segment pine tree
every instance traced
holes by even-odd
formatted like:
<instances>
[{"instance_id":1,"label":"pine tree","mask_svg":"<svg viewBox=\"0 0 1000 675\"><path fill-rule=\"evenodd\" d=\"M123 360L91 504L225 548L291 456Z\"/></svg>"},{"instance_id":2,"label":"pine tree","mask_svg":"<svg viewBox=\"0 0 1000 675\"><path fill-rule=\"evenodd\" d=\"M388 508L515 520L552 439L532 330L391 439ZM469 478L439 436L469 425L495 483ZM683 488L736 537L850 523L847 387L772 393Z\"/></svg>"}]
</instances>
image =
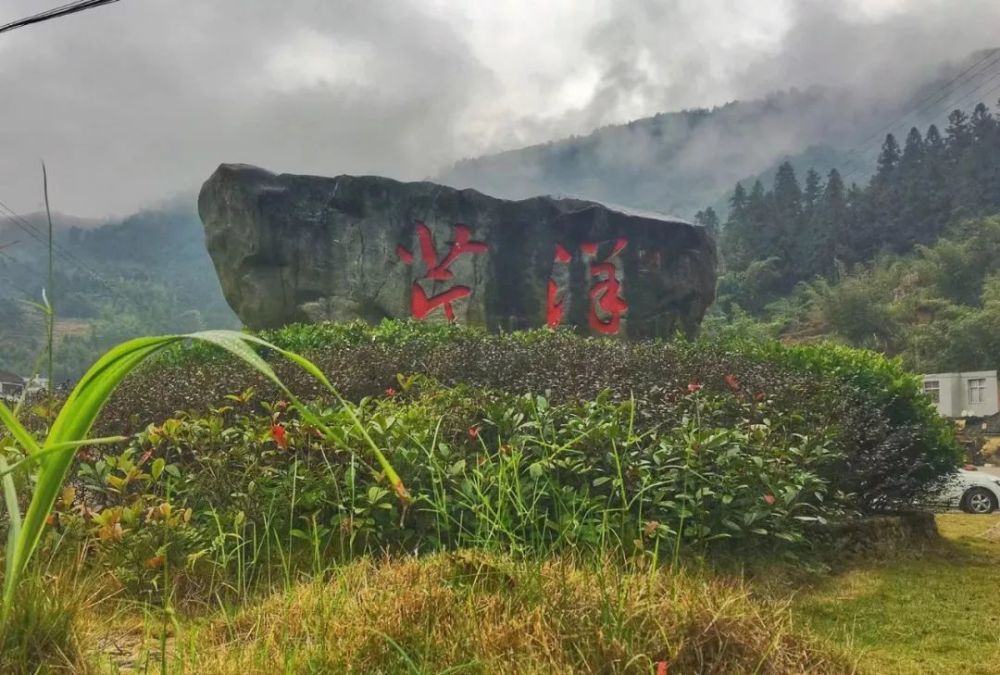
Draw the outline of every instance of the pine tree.
<instances>
[{"instance_id":1,"label":"pine tree","mask_svg":"<svg viewBox=\"0 0 1000 675\"><path fill-rule=\"evenodd\" d=\"M972 141L978 143L986 141L989 139L996 125L996 121L990 112L988 107L983 103L979 103L975 108L970 118L969 124Z\"/></svg>"},{"instance_id":2,"label":"pine tree","mask_svg":"<svg viewBox=\"0 0 1000 675\"><path fill-rule=\"evenodd\" d=\"M913 175L919 171L926 153L923 139L919 131L916 127L912 127L907 136L899 163L899 167L905 178Z\"/></svg>"},{"instance_id":3,"label":"pine tree","mask_svg":"<svg viewBox=\"0 0 1000 675\"><path fill-rule=\"evenodd\" d=\"M769 206L770 201L761 181L757 179L753 186L747 200L747 224L743 239L745 243L745 251L749 261L765 259L775 255L773 248L774 236L773 220Z\"/></svg>"},{"instance_id":4,"label":"pine tree","mask_svg":"<svg viewBox=\"0 0 1000 675\"><path fill-rule=\"evenodd\" d=\"M810 168L806 174L805 187L803 193L803 205L804 215L807 221L812 218L823 192L820 175L815 169Z\"/></svg>"},{"instance_id":5,"label":"pine tree","mask_svg":"<svg viewBox=\"0 0 1000 675\"><path fill-rule=\"evenodd\" d=\"M745 223L746 219L747 197L746 192L741 183L737 183L732 196L729 201L730 205L730 212L727 224L732 222L739 223Z\"/></svg>"},{"instance_id":6,"label":"pine tree","mask_svg":"<svg viewBox=\"0 0 1000 675\"><path fill-rule=\"evenodd\" d=\"M901 158L900 148L893 134L889 133L886 137L883 143L877 162L877 168L875 178L875 182L879 184L886 185L890 183Z\"/></svg>"},{"instance_id":7,"label":"pine tree","mask_svg":"<svg viewBox=\"0 0 1000 675\"><path fill-rule=\"evenodd\" d=\"M925 137L925 149L928 156L933 158L937 155L943 155L945 144L936 125L932 124L928 128Z\"/></svg>"},{"instance_id":8,"label":"pine tree","mask_svg":"<svg viewBox=\"0 0 1000 675\"><path fill-rule=\"evenodd\" d=\"M972 135L967 114L960 110L956 109L948 117L949 124L946 130L946 145L947 157L952 164L957 163L958 159L970 144L972 140Z\"/></svg>"},{"instance_id":9,"label":"pine tree","mask_svg":"<svg viewBox=\"0 0 1000 675\"><path fill-rule=\"evenodd\" d=\"M709 232L713 239L717 238L719 231L720 221L717 214L711 206L703 210L697 212L695 216L695 222L705 227Z\"/></svg>"},{"instance_id":10,"label":"pine tree","mask_svg":"<svg viewBox=\"0 0 1000 675\"><path fill-rule=\"evenodd\" d=\"M772 254L781 258L789 271L794 270L794 258L799 251L795 241L802 236L803 206L803 194L792 165L786 161L780 165L775 177L772 202L773 207L771 228Z\"/></svg>"},{"instance_id":11,"label":"pine tree","mask_svg":"<svg viewBox=\"0 0 1000 675\"><path fill-rule=\"evenodd\" d=\"M913 127L908 134L899 163L897 181L900 198L896 232L891 233L898 247L909 248L915 243L925 243L924 232L928 229L924 220L930 194L927 183L925 168L926 150L924 139L917 128Z\"/></svg>"},{"instance_id":12,"label":"pine tree","mask_svg":"<svg viewBox=\"0 0 1000 675\"><path fill-rule=\"evenodd\" d=\"M853 257L847 245L848 215L848 206L844 183L837 169L832 169L828 175L825 187L818 207L816 220L818 225L817 231L823 235L826 258L817 261L817 265L825 275L833 272L835 259L849 259Z\"/></svg>"},{"instance_id":13,"label":"pine tree","mask_svg":"<svg viewBox=\"0 0 1000 675\"><path fill-rule=\"evenodd\" d=\"M748 199L746 191L738 182L729 201L730 209L726 223L720 237L720 254L723 269L743 269L750 260L747 249L746 236L749 225L747 212L748 204Z\"/></svg>"},{"instance_id":14,"label":"pine tree","mask_svg":"<svg viewBox=\"0 0 1000 675\"><path fill-rule=\"evenodd\" d=\"M874 255L871 249L874 228L872 224L874 213L869 193L862 189L856 183L852 183L845 193L845 199L847 206L847 216L844 221L841 240L844 248L844 259L848 262L857 262L869 259Z\"/></svg>"}]
</instances>

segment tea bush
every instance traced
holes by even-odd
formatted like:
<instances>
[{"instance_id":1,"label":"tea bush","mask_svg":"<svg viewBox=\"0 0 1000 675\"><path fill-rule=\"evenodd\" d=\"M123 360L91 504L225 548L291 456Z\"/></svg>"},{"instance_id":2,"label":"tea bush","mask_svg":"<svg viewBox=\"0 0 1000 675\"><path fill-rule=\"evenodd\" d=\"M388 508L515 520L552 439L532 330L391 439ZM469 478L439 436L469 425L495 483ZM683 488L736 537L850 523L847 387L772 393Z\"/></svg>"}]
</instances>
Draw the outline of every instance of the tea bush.
<instances>
[{"instance_id":1,"label":"tea bush","mask_svg":"<svg viewBox=\"0 0 1000 675\"><path fill-rule=\"evenodd\" d=\"M677 547L713 548L795 556L809 550L809 527L841 516L848 503L828 479L836 459L832 429L817 428L803 417L776 415L771 402L737 390L712 395L694 386L675 402L676 423L650 426L637 425L637 400L616 401L608 392L588 401L550 402L545 396L440 386L424 378L410 378L379 398L365 399L358 409L367 430L405 480L409 497L399 500L376 466L365 461L365 443L342 406L314 411L335 437L332 445L282 403L263 405L263 416L249 391L204 416L181 415L142 432L122 454L85 461L77 471L81 499L63 498L61 522L80 521L78 503L85 503L83 528L94 534L108 564L119 567L127 584L154 587L163 564L182 570L209 563L220 565L218 578L250 580L287 551L296 549L316 563L384 550L425 551L477 548L537 555L566 550L673 556Z\"/></svg>"},{"instance_id":2,"label":"tea bush","mask_svg":"<svg viewBox=\"0 0 1000 675\"><path fill-rule=\"evenodd\" d=\"M908 503L929 482L955 468L961 453L946 422L937 416L915 378L894 361L870 352L833 345L792 346L739 340L647 342L639 343L583 338L568 332L543 330L497 335L455 325L388 321L374 327L359 323L292 326L262 334L279 347L302 351L323 369L335 386L348 400L359 401L398 386L397 374L428 376L446 386L462 385L517 394L542 394L553 404L596 399L603 391L613 402L635 401L635 427L640 430L675 427L685 415L680 402L691 382L703 385L705 393L722 394L734 389L746 395L766 399L774 418L802 417L804 428L830 429L838 456L826 477L836 491L853 496L853 507L860 511L884 510ZM203 414L229 393L257 386L264 401L279 395L252 371L204 347L175 351L124 385L106 411L100 428L110 433L141 430L146 424L163 420L182 410ZM294 391L323 395L312 381L291 369L275 366Z\"/></svg>"}]
</instances>

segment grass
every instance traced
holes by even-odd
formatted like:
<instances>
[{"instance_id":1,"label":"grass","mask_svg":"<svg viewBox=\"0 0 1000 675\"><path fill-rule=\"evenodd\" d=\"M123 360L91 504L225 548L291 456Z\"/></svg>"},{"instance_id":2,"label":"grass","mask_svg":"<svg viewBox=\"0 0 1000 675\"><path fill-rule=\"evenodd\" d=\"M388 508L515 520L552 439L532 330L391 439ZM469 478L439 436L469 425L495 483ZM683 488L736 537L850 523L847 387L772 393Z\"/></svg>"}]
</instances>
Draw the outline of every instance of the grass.
<instances>
[{"instance_id":1,"label":"grass","mask_svg":"<svg viewBox=\"0 0 1000 675\"><path fill-rule=\"evenodd\" d=\"M46 437L40 442L18 420L19 404L12 411L0 400L0 477L8 519L2 608L0 612L0 632L5 633L20 581L39 544L48 518L66 481L76 452L83 446L126 440L120 437L97 439L88 437L94 421L112 393L124 378L148 358L170 346L188 340L209 342L245 362L281 388L306 419L329 438L331 433L303 407L251 345L273 349L315 377L336 395L323 374L309 361L293 353L275 349L265 341L232 331L206 331L183 336L164 336L135 339L119 345L100 358L73 389L49 428ZM407 498L405 487L348 404L341 400L348 414L376 457L382 470L400 498ZM35 467L33 488L25 514L21 515L14 470ZM9 449L23 456L10 467L4 454ZM52 337L50 328L49 341L49 395L51 403L51 373ZM51 318L53 309L46 303L45 307Z\"/></svg>"},{"instance_id":2,"label":"grass","mask_svg":"<svg viewBox=\"0 0 1000 675\"><path fill-rule=\"evenodd\" d=\"M995 590L1000 569L1000 516L971 516L960 514L943 514L936 519L944 542L920 554L872 563L837 574L796 595L792 611L814 631L860 655L862 663L869 671L884 674L957 672L990 674L1000 672L1000 597Z\"/></svg>"},{"instance_id":3,"label":"grass","mask_svg":"<svg viewBox=\"0 0 1000 675\"><path fill-rule=\"evenodd\" d=\"M28 578L23 590L33 599L13 621L30 629L3 649L2 672L159 672L163 655L169 673L491 673L655 673L658 661L669 660L669 673L1000 673L1000 602L993 590L1000 563L1000 516L939 515L942 542L926 550L903 552L892 558L859 562L834 574L778 587L697 572L641 569L618 561L581 561L561 556L530 562L499 555L468 551L411 558L362 559L278 585L268 594L247 596L241 603L181 608L175 618L157 607L124 599L98 578L80 578L79 570Z\"/></svg>"},{"instance_id":4,"label":"grass","mask_svg":"<svg viewBox=\"0 0 1000 675\"><path fill-rule=\"evenodd\" d=\"M744 583L669 571L626 570L619 562L583 562L566 558L516 562L508 557L468 552L411 558L355 561L319 577L288 586L240 608L182 621L167 648L169 672L234 674L319 673L655 673L659 662L669 662L672 673L855 673L854 659L795 630L784 602L760 599ZM143 632L123 641L145 645L144 653L128 657L123 662L139 666L157 663L156 624L153 616Z\"/></svg>"}]
</instances>

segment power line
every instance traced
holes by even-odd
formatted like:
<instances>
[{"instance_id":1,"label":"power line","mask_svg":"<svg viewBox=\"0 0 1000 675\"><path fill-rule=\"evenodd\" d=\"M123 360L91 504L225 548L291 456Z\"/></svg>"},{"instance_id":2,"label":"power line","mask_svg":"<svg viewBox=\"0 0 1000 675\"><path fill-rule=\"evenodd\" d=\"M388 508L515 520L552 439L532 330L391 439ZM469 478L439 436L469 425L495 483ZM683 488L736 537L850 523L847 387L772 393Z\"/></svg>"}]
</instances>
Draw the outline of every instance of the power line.
<instances>
[{"instance_id":1,"label":"power line","mask_svg":"<svg viewBox=\"0 0 1000 675\"><path fill-rule=\"evenodd\" d=\"M1000 80L1000 69L999 69L973 89L950 100L945 107L952 110L960 109L971 101L969 100L975 100L976 94L985 87L996 81ZM852 169L843 176L844 180L861 170L863 167L855 163L855 168ZM993 92L997 91L998 87L994 87L986 93L986 97L990 96ZM903 116L899 121L901 121L914 112ZM1000 48L994 51L1000 57ZM998 58L994 65L1000 63L1000 59ZM939 103L944 99L940 99L935 103Z\"/></svg>"},{"instance_id":2,"label":"power line","mask_svg":"<svg viewBox=\"0 0 1000 675\"><path fill-rule=\"evenodd\" d=\"M10 277L5 275L2 279L15 289L25 294L26 297L31 297L35 294L21 286L15 282ZM15 263L19 262L16 259L0 250L0 257L8 259Z\"/></svg>"},{"instance_id":3,"label":"power line","mask_svg":"<svg viewBox=\"0 0 1000 675\"><path fill-rule=\"evenodd\" d=\"M9 214L8 219L44 246L49 246L48 236L39 231L35 226L14 211L2 201L0 201L0 210L5 211ZM87 272L110 290L114 290L113 286L99 273L60 245L53 241L51 244L54 252L62 258L83 271Z\"/></svg>"},{"instance_id":4,"label":"power line","mask_svg":"<svg viewBox=\"0 0 1000 675\"><path fill-rule=\"evenodd\" d=\"M11 22L0 27L0 33L11 31L20 28L94 8L113 3L119 0L78 0L55 8Z\"/></svg>"},{"instance_id":5,"label":"power line","mask_svg":"<svg viewBox=\"0 0 1000 675\"><path fill-rule=\"evenodd\" d=\"M865 151L872 147L870 143L895 128L906 119L938 105L952 94L954 87L974 80L1000 63L1000 48L987 51L984 56L960 73L943 84L914 104L914 108L905 113L874 132L846 153L847 158L854 154L858 159L846 159L845 164L854 165L853 169L844 175L844 179L864 168L863 164ZM988 78L986 84L1000 75L999 71ZM981 90L983 84L971 92ZM964 98L971 94L964 94L959 97Z\"/></svg>"}]
</instances>

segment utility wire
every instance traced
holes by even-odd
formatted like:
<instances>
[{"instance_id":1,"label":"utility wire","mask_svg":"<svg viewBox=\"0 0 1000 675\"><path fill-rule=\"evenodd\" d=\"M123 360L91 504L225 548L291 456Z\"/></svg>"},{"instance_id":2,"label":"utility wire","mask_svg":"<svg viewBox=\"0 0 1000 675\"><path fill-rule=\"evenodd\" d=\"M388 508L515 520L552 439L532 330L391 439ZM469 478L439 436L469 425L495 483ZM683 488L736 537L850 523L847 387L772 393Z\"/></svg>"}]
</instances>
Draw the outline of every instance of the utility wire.
<instances>
[{"instance_id":1,"label":"utility wire","mask_svg":"<svg viewBox=\"0 0 1000 675\"><path fill-rule=\"evenodd\" d=\"M32 297L34 294L17 283L12 280L9 276L5 275L2 279L15 289L25 294L26 297ZM0 251L0 258L5 258L15 263L19 262L10 255Z\"/></svg>"},{"instance_id":2,"label":"utility wire","mask_svg":"<svg viewBox=\"0 0 1000 675\"><path fill-rule=\"evenodd\" d=\"M31 223L14 211L2 201L0 201L0 216L4 210L9 214L8 219L38 242L44 246L48 246L48 237L40 231ZM60 245L53 241L52 246L57 255L75 266L91 275L110 290L114 290L112 285L97 271Z\"/></svg>"},{"instance_id":3,"label":"utility wire","mask_svg":"<svg viewBox=\"0 0 1000 675\"><path fill-rule=\"evenodd\" d=\"M937 106L951 96L956 85L964 85L1000 64L1000 48L988 51L977 61L914 104L914 108L875 131L846 153L847 158L854 154L857 159L845 159L845 164L854 165L853 169L844 175L844 179L865 168L864 157L872 146L871 142L878 139L908 118ZM986 85L980 85L969 94L959 95L962 100ZM987 84L1000 74L1000 69L987 79Z\"/></svg>"},{"instance_id":4,"label":"utility wire","mask_svg":"<svg viewBox=\"0 0 1000 675\"><path fill-rule=\"evenodd\" d=\"M20 28L94 8L113 3L119 0L78 0L55 8L8 23L4 25L0 26L0 34Z\"/></svg>"},{"instance_id":5,"label":"utility wire","mask_svg":"<svg viewBox=\"0 0 1000 675\"><path fill-rule=\"evenodd\" d=\"M977 98L987 98L1000 88L1000 84L987 91L984 96L976 96L977 93L994 82L1000 82L1000 69L997 69L991 76L970 91L953 98L946 104L946 108L952 110L959 109L973 101ZM846 183L846 179L864 168L856 164L855 167L845 174L843 177ZM1000 49L996 50L998 57L1000 57ZM995 62L1000 64L1000 58ZM905 115L900 121L906 117Z\"/></svg>"}]
</instances>

